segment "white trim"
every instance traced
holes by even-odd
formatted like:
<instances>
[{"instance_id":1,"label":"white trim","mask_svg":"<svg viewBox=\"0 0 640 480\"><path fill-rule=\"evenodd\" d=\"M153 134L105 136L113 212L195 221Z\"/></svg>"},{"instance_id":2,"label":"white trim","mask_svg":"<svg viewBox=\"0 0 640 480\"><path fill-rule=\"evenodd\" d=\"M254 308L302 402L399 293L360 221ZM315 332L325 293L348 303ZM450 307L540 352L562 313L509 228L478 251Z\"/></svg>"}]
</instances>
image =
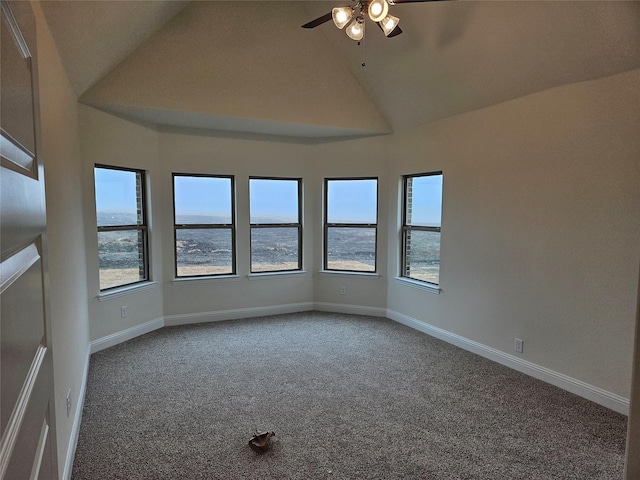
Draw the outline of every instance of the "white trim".
<instances>
[{"instance_id":1,"label":"white trim","mask_svg":"<svg viewBox=\"0 0 640 480\"><path fill-rule=\"evenodd\" d=\"M36 453L34 457L34 461L29 479L32 480L37 480L39 477L45 447L47 442L49 431L49 426L45 417L42 425L38 443L36 450Z\"/></svg>"},{"instance_id":2,"label":"white trim","mask_svg":"<svg viewBox=\"0 0 640 480\"><path fill-rule=\"evenodd\" d=\"M141 291L146 290L158 285L159 282L153 281L136 284L116 289L103 292L98 295L97 296L98 301L102 302L103 301Z\"/></svg>"},{"instance_id":3,"label":"white trim","mask_svg":"<svg viewBox=\"0 0 640 480\"><path fill-rule=\"evenodd\" d=\"M385 317L387 312L385 308L379 307L363 306L359 305L343 304L323 302L314 302L314 310L335 313L341 313L362 315L380 317Z\"/></svg>"},{"instance_id":4,"label":"white trim","mask_svg":"<svg viewBox=\"0 0 640 480\"><path fill-rule=\"evenodd\" d=\"M313 310L314 305L311 301L301 303L270 306L255 307L227 310L204 312L188 314L170 315L164 317L164 325L169 326L222 321L265 316L279 314L293 313Z\"/></svg>"},{"instance_id":5,"label":"white trim","mask_svg":"<svg viewBox=\"0 0 640 480\"><path fill-rule=\"evenodd\" d=\"M332 270L320 270L318 273L322 275L346 275L355 276L372 279L379 279L382 275L377 272L354 271Z\"/></svg>"},{"instance_id":6,"label":"white trim","mask_svg":"<svg viewBox=\"0 0 640 480\"><path fill-rule=\"evenodd\" d=\"M276 276L301 275L307 274L309 272L302 270L290 270L288 271L274 271L256 272L247 274L246 277L250 280L254 280L263 279Z\"/></svg>"},{"instance_id":7,"label":"white trim","mask_svg":"<svg viewBox=\"0 0 640 480\"><path fill-rule=\"evenodd\" d=\"M393 310L387 309L386 317L429 335L491 360L565 390L625 415L629 413L629 399L607 391L560 373L509 354L431 325Z\"/></svg>"},{"instance_id":8,"label":"white trim","mask_svg":"<svg viewBox=\"0 0 640 480\"><path fill-rule=\"evenodd\" d=\"M1 156L30 175L33 173L33 165L36 157L24 147L21 145L6 132L0 129L0 156Z\"/></svg>"},{"instance_id":9,"label":"white trim","mask_svg":"<svg viewBox=\"0 0 640 480\"><path fill-rule=\"evenodd\" d=\"M27 408L41 368L48 348L39 344L12 411L5 427L4 433L0 439L0 478L4 478L12 452L17 443L19 431L26 414Z\"/></svg>"},{"instance_id":10,"label":"white trim","mask_svg":"<svg viewBox=\"0 0 640 480\"><path fill-rule=\"evenodd\" d=\"M69 442L62 476L62 480L71 480L72 469L77 445L78 442L84 404L85 400L89 369L91 351L90 346L88 346L85 357L85 364L84 364L82 381L76 404Z\"/></svg>"},{"instance_id":11,"label":"white trim","mask_svg":"<svg viewBox=\"0 0 640 480\"><path fill-rule=\"evenodd\" d=\"M437 285L408 278L404 277L394 277L394 279L397 283L415 288L422 290L427 291L434 294L438 294L441 292L441 288Z\"/></svg>"},{"instance_id":12,"label":"white trim","mask_svg":"<svg viewBox=\"0 0 640 480\"><path fill-rule=\"evenodd\" d=\"M41 258L35 243L31 243L26 247L6 259L0 263L0 294L2 293L33 265Z\"/></svg>"},{"instance_id":13,"label":"white trim","mask_svg":"<svg viewBox=\"0 0 640 480\"><path fill-rule=\"evenodd\" d=\"M102 350L119 344L142 335L161 328L165 325L163 318L158 318L139 325L108 335L90 342L90 353L95 353Z\"/></svg>"},{"instance_id":14,"label":"white trim","mask_svg":"<svg viewBox=\"0 0 640 480\"><path fill-rule=\"evenodd\" d=\"M208 282L231 281L238 281L241 277L238 275L229 275L209 276L176 277L178 278L172 278L171 283L175 285L184 284L197 281L202 282Z\"/></svg>"},{"instance_id":15,"label":"white trim","mask_svg":"<svg viewBox=\"0 0 640 480\"><path fill-rule=\"evenodd\" d=\"M20 53L25 60L33 57L19 27L16 19L8 3L4 1L1 4L1 8L6 20L13 38Z\"/></svg>"}]
</instances>

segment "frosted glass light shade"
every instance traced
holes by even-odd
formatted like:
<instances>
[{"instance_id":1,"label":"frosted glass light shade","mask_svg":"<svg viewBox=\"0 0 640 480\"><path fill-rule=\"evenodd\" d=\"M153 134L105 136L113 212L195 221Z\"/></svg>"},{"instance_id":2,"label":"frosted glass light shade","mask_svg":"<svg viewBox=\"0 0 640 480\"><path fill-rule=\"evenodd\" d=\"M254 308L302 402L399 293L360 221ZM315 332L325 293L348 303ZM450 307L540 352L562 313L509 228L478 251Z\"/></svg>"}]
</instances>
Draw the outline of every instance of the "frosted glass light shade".
<instances>
[{"instance_id":1,"label":"frosted glass light shade","mask_svg":"<svg viewBox=\"0 0 640 480\"><path fill-rule=\"evenodd\" d=\"M388 15L379 23L385 35L388 36L395 28L399 22L399 18L391 15Z\"/></svg>"},{"instance_id":2,"label":"frosted glass light shade","mask_svg":"<svg viewBox=\"0 0 640 480\"><path fill-rule=\"evenodd\" d=\"M354 12L353 8L348 6L343 7L336 7L332 9L332 18L336 26L340 29L344 28L348 24L352 17Z\"/></svg>"},{"instance_id":3,"label":"frosted glass light shade","mask_svg":"<svg viewBox=\"0 0 640 480\"><path fill-rule=\"evenodd\" d=\"M372 0L368 6L368 14L372 21L377 22L381 21L387 16L388 10L388 5L386 0Z\"/></svg>"},{"instance_id":4,"label":"frosted glass light shade","mask_svg":"<svg viewBox=\"0 0 640 480\"><path fill-rule=\"evenodd\" d=\"M356 41L360 41L364 36L364 31L365 27L364 20L363 16L359 16L353 20L346 30L347 35L352 39Z\"/></svg>"}]
</instances>

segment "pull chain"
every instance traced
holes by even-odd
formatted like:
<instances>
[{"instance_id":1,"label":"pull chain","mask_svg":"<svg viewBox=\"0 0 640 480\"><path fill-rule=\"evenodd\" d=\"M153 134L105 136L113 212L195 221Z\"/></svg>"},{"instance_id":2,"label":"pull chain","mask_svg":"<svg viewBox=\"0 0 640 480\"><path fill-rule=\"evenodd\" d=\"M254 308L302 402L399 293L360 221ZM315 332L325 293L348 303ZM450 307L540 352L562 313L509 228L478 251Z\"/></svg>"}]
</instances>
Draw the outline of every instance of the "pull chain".
<instances>
[{"instance_id":1,"label":"pull chain","mask_svg":"<svg viewBox=\"0 0 640 480\"><path fill-rule=\"evenodd\" d=\"M366 66L366 56L365 43L365 39L363 38L362 40L358 41L358 46L362 47L362 59L361 66L364 67Z\"/></svg>"}]
</instances>

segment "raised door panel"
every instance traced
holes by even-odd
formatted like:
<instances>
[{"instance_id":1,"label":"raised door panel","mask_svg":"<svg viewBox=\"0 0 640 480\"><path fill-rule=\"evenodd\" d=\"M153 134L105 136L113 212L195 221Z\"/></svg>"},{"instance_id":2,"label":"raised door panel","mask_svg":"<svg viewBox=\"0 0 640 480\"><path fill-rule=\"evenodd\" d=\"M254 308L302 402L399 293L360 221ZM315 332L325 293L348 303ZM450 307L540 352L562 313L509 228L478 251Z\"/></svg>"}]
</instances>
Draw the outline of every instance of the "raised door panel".
<instances>
[{"instance_id":1,"label":"raised door panel","mask_svg":"<svg viewBox=\"0 0 640 480\"><path fill-rule=\"evenodd\" d=\"M23 51L24 46L16 41L15 25L10 24L8 18L4 15L1 33L0 31L2 63L11 68L3 68L0 74L2 88L0 99L2 107L0 114L3 129L11 134L15 142L22 146L28 152L35 153L35 138L33 117L31 113L33 109L33 94L31 86L32 74L29 51Z\"/></svg>"},{"instance_id":2,"label":"raised door panel","mask_svg":"<svg viewBox=\"0 0 640 480\"><path fill-rule=\"evenodd\" d=\"M2 19L0 70L0 86L2 106L0 117L0 231L2 238L0 253L0 480L57 478L55 435L52 355L49 342L46 264L46 221L43 168L39 158L37 86L35 47L35 24L30 2L0 0Z\"/></svg>"},{"instance_id":3,"label":"raised door panel","mask_svg":"<svg viewBox=\"0 0 640 480\"><path fill-rule=\"evenodd\" d=\"M2 328L0 340L0 386L2 394L2 405L0 411L0 433L4 434L14 406L17 402L25 381L28 377L39 348L46 344L42 306L43 300L40 254L35 244L31 244L2 262L2 278L0 314L2 318Z\"/></svg>"}]
</instances>

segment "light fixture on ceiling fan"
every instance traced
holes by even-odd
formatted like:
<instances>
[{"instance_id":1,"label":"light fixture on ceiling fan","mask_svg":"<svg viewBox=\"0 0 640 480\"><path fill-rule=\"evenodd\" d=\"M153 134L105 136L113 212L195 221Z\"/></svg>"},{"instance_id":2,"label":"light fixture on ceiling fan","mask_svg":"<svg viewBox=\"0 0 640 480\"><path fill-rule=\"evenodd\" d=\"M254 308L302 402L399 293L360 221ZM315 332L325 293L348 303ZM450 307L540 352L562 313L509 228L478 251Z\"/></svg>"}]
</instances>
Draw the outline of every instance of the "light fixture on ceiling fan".
<instances>
[{"instance_id":1,"label":"light fixture on ceiling fan","mask_svg":"<svg viewBox=\"0 0 640 480\"><path fill-rule=\"evenodd\" d=\"M345 32L352 39L359 42L364 38L365 26L365 16L367 16L380 27L386 37L390 38L399 35L402 31L398 25L399 18L389 14L389 6L404 3L411 3L441 1L450 1L448 0L356 0L355 6L345 6L333 8L331 12L324 15L303 25L302 28L314 28L330 20L340 29L346 28Z\"/></svg>"}]
</instances>

